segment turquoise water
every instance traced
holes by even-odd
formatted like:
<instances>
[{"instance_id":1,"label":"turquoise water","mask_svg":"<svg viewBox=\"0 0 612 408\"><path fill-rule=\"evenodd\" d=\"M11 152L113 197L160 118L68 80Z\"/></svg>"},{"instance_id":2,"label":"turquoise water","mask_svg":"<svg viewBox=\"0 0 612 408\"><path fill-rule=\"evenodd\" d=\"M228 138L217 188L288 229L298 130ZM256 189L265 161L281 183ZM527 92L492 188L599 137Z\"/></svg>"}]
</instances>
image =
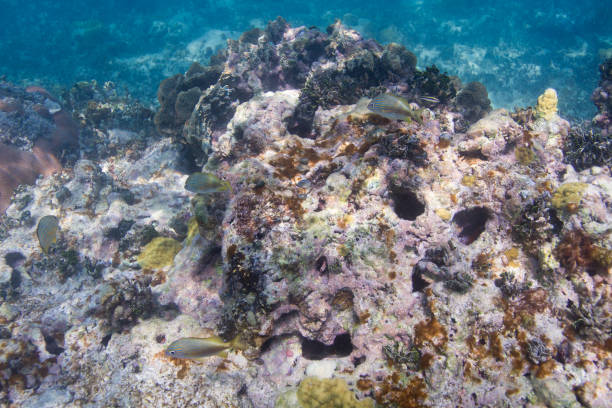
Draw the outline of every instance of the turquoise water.
<instances>
[{"instance_id":1,"label":"turquoise water","mask_svg":"<svg viewBox=\"0 0 612 408\"><path fill-rule=\"evenodd\" d=\"M237 38L241 32L253 27L261 27L280 14L292 25L319 26L322 30L336 19L383 43L396 42L404 44L418 56L420 68L434 64L465 82L476 80L486 84L494 106L509 108L534 104L536 98L547 86L556 88L560 97L560 113L566 117L589 118L595 112L589 97L598 80L597 65L612 52L612 14L609 2L598 0L576 2L567 0L494 2L472 1L394 1L380 2L314 1L308 2L289 0L283 2L247 1L177 1L145 0L96 2L90 1L29 1L3 0L0 21L2 31L0 73L11 81L24 84L40 84L56 90L80 80L114 81L145 102L155 103L156 87L162 79L177 72L185 71L193 60L203 62L229 38Z\"/></svg>"}]
</instances>

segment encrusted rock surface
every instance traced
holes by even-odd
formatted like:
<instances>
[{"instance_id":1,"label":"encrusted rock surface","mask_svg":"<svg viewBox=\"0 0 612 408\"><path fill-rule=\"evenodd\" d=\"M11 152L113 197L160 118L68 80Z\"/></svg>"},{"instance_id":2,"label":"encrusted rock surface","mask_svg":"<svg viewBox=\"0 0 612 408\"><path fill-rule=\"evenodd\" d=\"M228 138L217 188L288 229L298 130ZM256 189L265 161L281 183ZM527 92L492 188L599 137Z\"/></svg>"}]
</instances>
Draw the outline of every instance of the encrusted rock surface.
<instances>
[{"instance_id":1,"label":"encrusted rock surface","mask_svg":"<svg viewBox=\"0 0 612 408\"><path fill-rule=\"evenodd\" d=\"M60 172L18 189L0 225L0 365L1 403L7 406L204 406L275 407L334 400L330 395L315 395L311 384L325 384L318 390L339 389L350 404L399 407L502 406L605 407L612 397L610 270L612 266L612 179L609 167L590 167L578 172L564 160L563 145L571 130L568 122L555 114L548 119L502 109L491 112L483 86L461 83L433 68L418 72L413 54L396 44L383 47L336 23L325 33L303 27L291 28L280 17L263 30L250 30L213 59L210 67L197 66L162 83L159 90L161 107L154 119L136 103L127 101L124 110L109 88L88 87L93 103L86 103L76 88L71 104L85 134L82 158ZM180 337L240 337L245 348L200 362L167 358L163 348ZM367 110L368 98L386 90L403 96L420 112L422 122L388 120ZM187 170L195 170L194 162L232 184L232 190L196 196L183 188ZM54 214L61 223L57 241L45 255L34 235L38 218ZM421 96L436 97L440 103L427 103ZM164 138L151 131L153 122Z\"/></svg>"}]
</instances>

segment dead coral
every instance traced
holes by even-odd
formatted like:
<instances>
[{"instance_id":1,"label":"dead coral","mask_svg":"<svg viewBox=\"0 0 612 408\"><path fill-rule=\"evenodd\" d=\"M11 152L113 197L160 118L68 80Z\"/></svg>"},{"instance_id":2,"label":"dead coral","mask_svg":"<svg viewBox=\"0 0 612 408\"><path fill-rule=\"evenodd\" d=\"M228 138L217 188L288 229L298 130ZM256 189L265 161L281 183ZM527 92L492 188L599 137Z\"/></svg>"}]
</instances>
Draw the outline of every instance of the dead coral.
<instances>
[{"instance_id":1,"label":"dead coral","mask_svg":"<svg viewBox=\"0 0 612 408\"><path fill-rule=\"evenodd\" d=\"M425 166L427 162L427 154L421 146L421 143L418 137L408 134L402 134L388 133L379 141L379 154L394 158L409 160L417 166Z\"/></svg>"},{"instance_id":2,"label":"dead coral","mask_svg":"<svg viewBox=\"0 0 612 408\"><path fill-rule=\"evenodd\" d=\"M491 106L487 91L485 86L479 82L469 82L457 95L456 100L456 104L466 120L471 123L475 122L484 117L487 113L491 111Z\"/></svg>"},{"instance_id":3,"label":"dead coral","mask_svg":"<svg viewBox=\"0 0 612 408\"><path fill-rule=\"evenodd\" d=\"M536 253L541 244L545 242L550 242L553 236L559 233L562 227L562 223L557 216L556 210L552 206L550 202L550 194L544 193L523 207L513 220L513 237L517 242L521 242L528 253Z\"/></svg>"},{"instance_id":4,"label":"dead coral","mask_svg":"<svg viewBox=\"0 0 612 408\"><path fill-rule=\"evenodd\" d=\"M532 363L537 364L541 364L549 360L551 356L551 352L545 344L539 338L535 338L528 341L526 346L527 352L527 357Z\"/></svg>"},{"instance_id":5,"label":"dead coral","mask_svg":"<svg viewBox=\"0 0 612 408\"><path fill-rule=\"evenodd\" d=\"M100 286L97 290L95 295L97 299L93 308L88 310L88 314L94 315L104 320L111 332L118 332L137 323L138 319L149 317L155 309L156 305L150 287L151 278L145 277L137 280L117 281L112 281Z\"/></svg>"},{"instance_id":6,"label":"dead coral","mask_svg":"<svg viewBox=\"0 0 612 408\"><path fill-rule=\"evenodd\" d=\"M522 282L520 283L516 281L514 275L508 272L503 272L500 277L494 281L495 286L497 286L506 298L513 298L519 295L529 289L531 285L528 283Z\"/></svg>"},{"instance_id":7,"label":"dead coral","mask_svg":"<svg viewBox=\"0 0 612 408\"><path fill-rule=\"evenodd\" d=\"M600 294L594 293L588 298L581 299L578 304L568 300L568 316L572 322L574 329L582 336L586 338L592 338L600 342L606 341L612 334L612 304L605 294Z\"/></svg>"},{"instance_id":8,"label":"dead coral","mask_svg":"<svg viewBox=\"0 0 612 408\"><path fill-rule=\"evenodd\" d=\"M395 341L382 347L383 354L391 364L392 364L403 371L407 370L414 371L418 370L421 358L421 354L416 347L404 343L399 341Z\"/></svg>"}]
</instances>

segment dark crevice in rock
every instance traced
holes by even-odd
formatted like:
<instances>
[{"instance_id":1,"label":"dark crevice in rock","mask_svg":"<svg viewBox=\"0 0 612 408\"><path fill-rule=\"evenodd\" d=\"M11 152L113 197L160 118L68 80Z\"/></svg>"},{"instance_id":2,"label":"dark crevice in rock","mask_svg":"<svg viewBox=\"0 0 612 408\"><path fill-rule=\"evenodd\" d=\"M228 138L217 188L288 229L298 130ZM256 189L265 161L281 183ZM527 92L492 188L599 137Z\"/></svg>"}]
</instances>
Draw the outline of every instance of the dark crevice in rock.
<instances>
[{"instance_id":1,"label":"dark crevice in rock","mask_svg":"<svg viewBox=\"0 0 612 408\"><path fill-rule=\"evenodd\" d=\"M391 194L391 199L393 200L395 213L402 219L413 221L420 215L424 213L425 209L425 205L421 202L413 191L409 190L404 190L396 189Z\"/></svg>"},{"instance_id":2,"label":"dark crevice in rock","mask_svg":"<svg viewBox=\"0 0 612 408\"><path fill-rule=\"evenodd\" d=\"M302 337L301 343L302 349L302 356L309 360L320 360L330 356L345 357L351 354L353 350L353 346L351 341L351 337L349 333L345 333L337 336L334 340L333 344L328 346L321 342L314 340L312 340Z\"/></svg>"},{"instance_id":3,"label":"dark crevice in rock","mask_svg":"<svg viewBox=\"0 0 612 408\"><path fill-rule=\"evenodd\" d=\"M471 208L460 211L454 215L453 222L460 228L459 237L460 241L465 245L469 245L475 241L485 229L486 223L491 217L491 211L485 207L473 207Z\"/></svg>"},{"instance_id":4,"label":"dark crevice in rock","mask_svg":"<svg viewBox=\"0 0 612 408\"><path fill-rule=\"evenodd\" d=\"M23 265L23 264L26 259L24 255L19 252L10 252L5 255L5 261L7 265L13 269L16 269Z\"/></svg>"},{"instance_id":5,"label":"dark crevice in rock","mask_svg":"<svg viewBox=\"0 0 612 408\"><path fill-rule=\"evenodd\" d=\"M354 367L356 367L365 362L366 358L366 356L362 356L358 357L354 357L352 360L352 364L353 362Z\"/></svg>"},{"instance_id":6,"label":"dark crevice in rock","mask_svg":"<svg viewBox=\"0 0 612 408\"><path fill-rule=\"evenodd\" d=\"M477 159L485 161L489 159L484 155L480 149L476 149L474 150L464 151L459 153L461 157L468 158Z\"/></svg>"},{"instance_id":7,"label":"dark crevice in rock","mask_svg":"<svg viewBox=\"0 0 612 408\"><path fill-rule=\"evenodd\" d=\"M413 270L412 277L412 291L415 292L422 292L429 284L429 282L424 279L423 279L421 271L416 266Z\"/></svg>"},{"instance_id":8,"label":"dark crevice in rock","mask_svg":"<svg viewBox=\"0 0 612 408\"><path fill-rule=\"evenodd\" d=\"M328 271L328 262L326 256L322 256L317 259L317 260L315 264L315 268L318 272L322 274L326 274Z\"/></svg>"},{"instance_id":9,"label":"dark crevice in rock","mask_svg":"<svg viewBox=\"0 0 612 408\"><path fill-rule=\"evenodd\" d=\"M112 336L112 333L110 333L108 334L102 338L101 343L104 347L107 347L110 340Z\"/></svg>"},{"instance_id":10,"label":"dark crevice in rock","mask_svg":"<svg viewBox=\"0 0 612 408\"><path fill-rule=\"evenodd\" d=\"M53 336L49 335L44 335L45 345L45 347L46 351L52 354L57 355L61 354L64 350L64 348L59 346L56 340Z\"/></svg>"}]
</instances>

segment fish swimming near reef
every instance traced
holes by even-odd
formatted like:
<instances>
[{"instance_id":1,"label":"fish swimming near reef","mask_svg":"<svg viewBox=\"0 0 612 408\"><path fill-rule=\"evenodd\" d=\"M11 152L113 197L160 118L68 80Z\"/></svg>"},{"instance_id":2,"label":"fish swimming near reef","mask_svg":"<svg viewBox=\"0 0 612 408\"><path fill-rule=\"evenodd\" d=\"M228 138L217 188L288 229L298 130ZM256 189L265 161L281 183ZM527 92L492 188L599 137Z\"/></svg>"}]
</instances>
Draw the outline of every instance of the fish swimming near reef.
<instances>
[{"instance_id":1,"label":"fish swimming near reef","mask_svg":"<svg viewBox=\"0 0 612 408\"><path fill-rule=\"evenodd\" d=\"M421 96L420 95L419 100L433 104L437 104L441 102L440 101L438 98L431 96Z\"/></svg>"},{"instance_id":2,"label":"fish swimming near reef","mask_svg":"<svg viewBox=\"0 0 612 408\"><path fill-rule=\"evenodd\" d=\"M207 194L229 190L232 191L231 184L227 181L221 179L211 173L197 172L190 175L185 182L185 189L194 193L203 194Z\"/></svg>"},{"instance_id":3,"label":"fish swimming near reef","mask_svg":"<svg viewBox=\"0 0 612 408\"><path fill-rule=\"evenodd\" d=\"M57 234L59 223L57 217L51 215L47 215L42 217L39 221L37 227L37 231L36 231L40 246L45 254L48 252L49 248L52 244L56 242Z\"/></svg>"},{"instance_id":4,"label":"fish swimming near reef","mask_svg":"<svg viewBox=\"0 0 612 408\"><path fill-rule=\"evenodd\" d=\"M179 339L173 342L165 349L165 356L182 359L200 359L215 355L226 358L228 349L240 348L237 342L237 338L229 342L224 342L218 335L206 338L188 337Z\"/></svg>"},{"instance_id":5,"label":"fish swimming near reef","mask_svg":"<svg viewBox=\"0 0 612 408\"><path fill-rule=\"evenodd\" d=\"M400 120L409 121L407 122L415 121L422 125L421 110L413 110L410 106L409 102L402 98L394 95L382 93L378 95L371 100L367 107L371 111L388 119Z\"/></svg>"}]
</instances>

